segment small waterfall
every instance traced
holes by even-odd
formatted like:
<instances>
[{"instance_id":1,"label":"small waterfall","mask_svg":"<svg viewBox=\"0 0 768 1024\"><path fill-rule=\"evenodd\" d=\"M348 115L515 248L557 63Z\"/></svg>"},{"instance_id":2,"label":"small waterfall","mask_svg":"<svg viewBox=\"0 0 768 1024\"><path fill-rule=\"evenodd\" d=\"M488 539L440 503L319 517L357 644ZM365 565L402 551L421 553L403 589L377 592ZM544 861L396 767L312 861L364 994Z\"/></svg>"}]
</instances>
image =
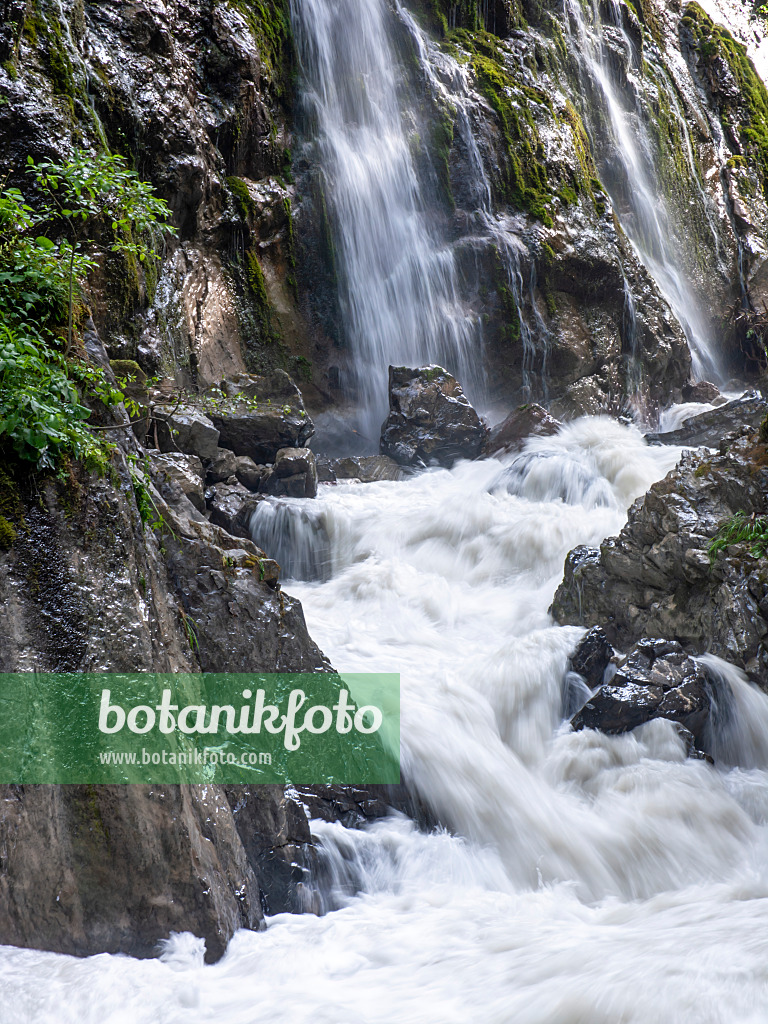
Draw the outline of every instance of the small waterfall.
<instances>
[{"instance_id":1,"label":"small waterfall","mask_svg":"<svg viewBox=\"0 0 768 1024\"><path fill-rule=\"evenodd\" d=\"M325 582L330 576L330 562L329 539L323 523L319 505L301 500L268 498L258 503L251 516L249 528L253 542L281 565L281 577L286 580L317 581Z\"/></svg>"},{"instance_id":2,"label":"small waterfall","mask_svg":"<svg viewBox=\"0 0 768 1024\"><path fill-rule=\"evenodd\" d=\"M417 173L402 107L404 85L398 72L398 56L392 36L394 18L385 0L290 0L302 79L302 101L308 120L312 161L322 168L323 186L336 246L342 320L353 363L354 387L364 432L375 438L387 410L387 365L441 363L460 378L471 396L478 382L479 322L462 308L453 253L438 236L430 220L427 203Z\"/></svg>"},{"instance_id":3,"label":"small waterfall","mask_svg":"<svg viewBox=\"0 0 768 1024\"><path fill-rule=\"evenodd\" d=\"M699 379L707 377L722 383L723 377L710 329L691 284L683 269L682 249L676 236L676 228L664 197L656 183L657 151L643 114L618 85L611 63L610 43L617 39L624 48L630 85L636 88L643 73L641 56L623 26L621 5L614 0L608 6L609 21L603 20L597 0L588 5L576 0L565 0L566 23L570 50L577 62L581 82L580 99L601 166L601 176L628 236L684 330L691 350L694 376ZM672 83L665 83L686 144L685 156L694 182L699 180L685 122ZM708 203L704 201L704 210L709 219Z\"/></svg>"}]
</instances>

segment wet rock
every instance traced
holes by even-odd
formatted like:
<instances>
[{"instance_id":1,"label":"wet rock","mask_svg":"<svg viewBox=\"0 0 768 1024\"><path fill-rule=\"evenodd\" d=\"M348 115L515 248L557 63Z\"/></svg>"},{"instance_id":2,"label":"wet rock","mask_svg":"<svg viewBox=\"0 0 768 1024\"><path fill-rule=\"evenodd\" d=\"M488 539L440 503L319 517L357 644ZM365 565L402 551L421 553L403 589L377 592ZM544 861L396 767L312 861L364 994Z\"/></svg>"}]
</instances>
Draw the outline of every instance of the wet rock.
<instances>
[{"instance_id":1,"label":"wet rock","mask_svg":"<svg viewBox=\"0 0 768 1024\"><path fill-rule=\"evenodd\" d=\"M605 671L614 655L613 648L609 642L603 629L598 626L588 631L579 643L569 660L571 670L583 678L591 689L595 689L602 683Z\"/></svg>"},{"instance_id":2,"label":"wet rock","mask_svg":"<svg viewBox=\"0 0 768 1024\"><path fill-rule=\"evenodd\" d=\"M255 493L259 491L261 484L268 472L267 466L258 466L251 459L246 456L238 456L235 461L234 475L239 482L250 491Z\"/></svg>"},{"instance_id":3,"label":"wet rock","mask_svg":"<svg viewBox=\"0 0 768 1024\"><path fill-rule=\"evenodd\" d=\"M201 411L192 407L177 408L160 406L155 409L158 443L163 453L180 452L197 456L202 460L212 460L216 457L219 443L219 432L209 418Z\"/></svg>"},{"instance_id":4,"label":"wet rock","mask_svg":"<svg viewBox=\"0 0 768 1024\"><path fill-rule=\"evenodd\" d=\"M682 397L684 402L699 403L712 403L721 397L719 389L713 384L707 381L701 381L699 382L688 382L682 386Z\"/></svg>"},{"instance_id":5,"label":"wet rock","mask_svg":"<svg viewBox=\"0 0 768 1024\"><path fill-rule=\"evenodd\" d=\"M384 455L376 456L361 456L332 460L328 467L333 480L345 480L356 479L363 483L368 483L380 481L395 481L405 479L409 473L392 459Z\"/></svg>"},{"instance_id":6,"label":"wet rock","mask_svg":"<svg viewBox=\"0 0 768 1024\"><path fill-rule=\"evenodd\" d=\"M220 448L208 466L206 472L206 483L210 486L227 480L234 475L237 467L237 456L231 451L226 449Z\"/></svg>"},{"instance_id":7,"label":"wet rock","mask_svg":"<svg viewBox=\"0 0 768 1024\"><path fill-rule=\"evenodd\" d=\"M750 391L737 400L694 417L687 421L677 430L660 434L656 433L645 435L649 443L697 447L702 446L717 448L726 435L743 427L757 427L764 419L768 410L768 404L759 392Z\"/></svg>"},{"instance_id":8,"label":"wet rock","mask_svg":"<svg viewBox=\"0 0 768 1024\"><path fill-rule=\"evenodd\" d=\"M301 498L313 498L317 496L318 479L314 452L305 448L285 448L278 452L274 465L262 482L262 489L265 493L275 496L285 496Z\"/></svg>"},{"instance_id":9,"label":"wet rock","mask_svg":"<svg viewBox=\"0 0 768 1024\"><path fill-rule=\"evenodd\" d=\"M220 433L221 446L233 450L236 455L250 457L256 464L273 463L281 448L304 446L314 432L314 426L305 409L303 400L297 387L285 371L278 370L263 378L242 374L222 385L230 403L212 415L213 422Z\"/></svg>"},{"instance_id":10,"label":"wet rock","mask_svg":"<svg viewBox=\"0 0 768 1024\"><path fill-rule=\"evenodd\" d=\"M532 403L517 408L501 423L492 428L486 447L488 455L521 451L527 439L532 436L551 436L559 431L561 424L551 416L539 405Z\"/></svg>"},{"instance_id":11,"label":"wet rock","mask_svg":"<svg viewBox=\"0 0 768 1024\"><path fill-rule=\"evenodd\" d=\"M436 463L449 467L459 459L472 459L481 456L488 430L465 396L459 382L441 366L433 365L421 368L389 367L389 395L390 413L383 426L380 445L381 452L402 465L412 465Z\"/></svg>"},{"instance_id":12,"label":"wet rock","mask_svg":"<svg viewBox=\"0 0 768 1024\"><path fill-rule=\"evenodd\" d=\"M610 644L625 650L643 637L671 636L693 653L711 652L748 671L757 682L768 683L768 584L763 559L754 556L752 544L732 544L712 558L710 548L720 529L738 513L748 518L767 514L768 472L766 448L755 432L723 441L720 453L685 452L678 467L631 507L627 524L617 537L607 539L599 549L579 547L566 558L564 579L555 596L551 610L558 623L603 627Z\"/></svg>"},{"instance_id":13,"label":"wet rock","mask_svg":"<svg viewBox=\"0 0 768 1024\"><path fill-rule=\"evenodd\" d=\"M164 454L158 453L151 456L153 478L161 493L168 503L174 505L182 495L187 498L198 511L202 512L206 510L203 482L203 463L197 456L173 452Z\"/></svg>"},{"instance_id":14,"label":"wet rock","mask_svg":"<svg viewBox=\"0 0 768 1024\"><path fill-rule=\"evenodd\" d=\"M687 655L679 642L649 639L638 643L609 683L603 684L574 717L571 724L576 731L589 727L612 735L626 732L654 718L662 718L677 722L691 732L697 744L701 743L704 729L710 710L711 688L706 674L692 658Z\"/></svg>"},{"instance_id":15,"label":"wet rock","mask_svg":"<svg viewBox=\"0 0 768 1024\"><path fill-rule=\"evenodd\" d=\"M253 500L252 494L235 479L233 483L226 482L217 484L206 492L206 503L210 516L210 521L236 537L249 537L248 532L240 524L240 514L245 504Z\"/></svg>"}]
</instances>

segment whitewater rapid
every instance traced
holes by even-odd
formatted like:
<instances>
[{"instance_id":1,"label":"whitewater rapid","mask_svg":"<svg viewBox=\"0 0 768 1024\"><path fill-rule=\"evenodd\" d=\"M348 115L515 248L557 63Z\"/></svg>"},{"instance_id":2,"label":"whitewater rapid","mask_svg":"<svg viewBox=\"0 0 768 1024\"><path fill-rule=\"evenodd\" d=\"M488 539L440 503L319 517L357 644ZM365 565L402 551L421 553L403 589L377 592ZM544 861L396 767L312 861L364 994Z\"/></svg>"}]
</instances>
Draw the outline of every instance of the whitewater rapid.
<instances>
[{"instance_id":1,"label":"whitewater rapid","mask_svg":"<svg viewBox=\"0 0 768 1024\"><path fill-rule=\"evenodd\" d=\"M240 932L219 965L203 966L201 943L186 935L172 940L161 961L102 955L85 960L11 949L0 950L0 1020L5 1024L192 1024L196 1022L326 1024L749 1024L768 1020L766 824L768 817L768 700L722 663L711 663L732 680L744 728L731 742L729 770L687 758L673 726L657 721L622 737L571 731L563 720L562 697L567 658L582 631L553 625L547 611L568 550L618 532L631 502L674 466L679 450L647 447L636 429L598 418L575 421L554 438L534 439L523 456L429 471L403 482L325 486L314 503L280 499L283 509L301 508L308 547L316 537L327 563L323 581L285 584L303 603L311 633L340 670L399 671L403 681L403 770L446 827L427 834L398 814L358 832L319 822L312 824L335 890L325 897L339 908L322 917L279 915L263 933Z\"/></svg>"}]
</instances>

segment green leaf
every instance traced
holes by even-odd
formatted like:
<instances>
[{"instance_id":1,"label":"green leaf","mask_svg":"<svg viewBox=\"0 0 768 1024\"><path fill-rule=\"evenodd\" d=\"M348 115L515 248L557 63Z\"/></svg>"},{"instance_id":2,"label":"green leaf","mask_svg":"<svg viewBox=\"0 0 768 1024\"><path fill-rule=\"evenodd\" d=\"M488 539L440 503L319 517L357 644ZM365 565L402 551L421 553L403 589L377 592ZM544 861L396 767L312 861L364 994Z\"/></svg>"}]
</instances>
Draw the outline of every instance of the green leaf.
<instances>
[{"instance_id":1,"label":"green leaf","mask_svg":"<svg viewBox=\"0 0 768 1024\"><path fill-rule=\"evenodd\" d=\"M39 236L34 240L39 247L49 251L55 248L55 244L51 240L44 236Z\"/></svg>"}]
</instances>

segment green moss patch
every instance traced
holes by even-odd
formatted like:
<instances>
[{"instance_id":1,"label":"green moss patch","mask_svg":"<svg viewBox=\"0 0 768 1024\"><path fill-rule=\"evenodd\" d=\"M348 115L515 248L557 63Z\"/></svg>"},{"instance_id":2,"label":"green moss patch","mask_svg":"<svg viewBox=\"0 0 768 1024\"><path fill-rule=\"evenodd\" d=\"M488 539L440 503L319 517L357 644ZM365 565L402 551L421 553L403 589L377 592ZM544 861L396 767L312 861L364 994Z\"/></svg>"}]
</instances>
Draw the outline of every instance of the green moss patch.
<instances>
[{"instance_id":1,"label":"green moss patch","mask_svg":"<svg viewBox=\"0 0 768 1024\"><path fill-rule=\"evenodd\" d=\"M727 136L737 133L744 152L736 156L745 156L754 162L762 175L765 191L768 196L768 93L744 47L736 41L727 29L715 23L697 2L687 4L681 25L686 29L702 61L710 66L719 58L727 64L739 88L740 95L738 104L719 91L715 97L720 109L720 115ZM713 77L718 76L717 68L713 68Z\"/></svg>"}]
</instances>

